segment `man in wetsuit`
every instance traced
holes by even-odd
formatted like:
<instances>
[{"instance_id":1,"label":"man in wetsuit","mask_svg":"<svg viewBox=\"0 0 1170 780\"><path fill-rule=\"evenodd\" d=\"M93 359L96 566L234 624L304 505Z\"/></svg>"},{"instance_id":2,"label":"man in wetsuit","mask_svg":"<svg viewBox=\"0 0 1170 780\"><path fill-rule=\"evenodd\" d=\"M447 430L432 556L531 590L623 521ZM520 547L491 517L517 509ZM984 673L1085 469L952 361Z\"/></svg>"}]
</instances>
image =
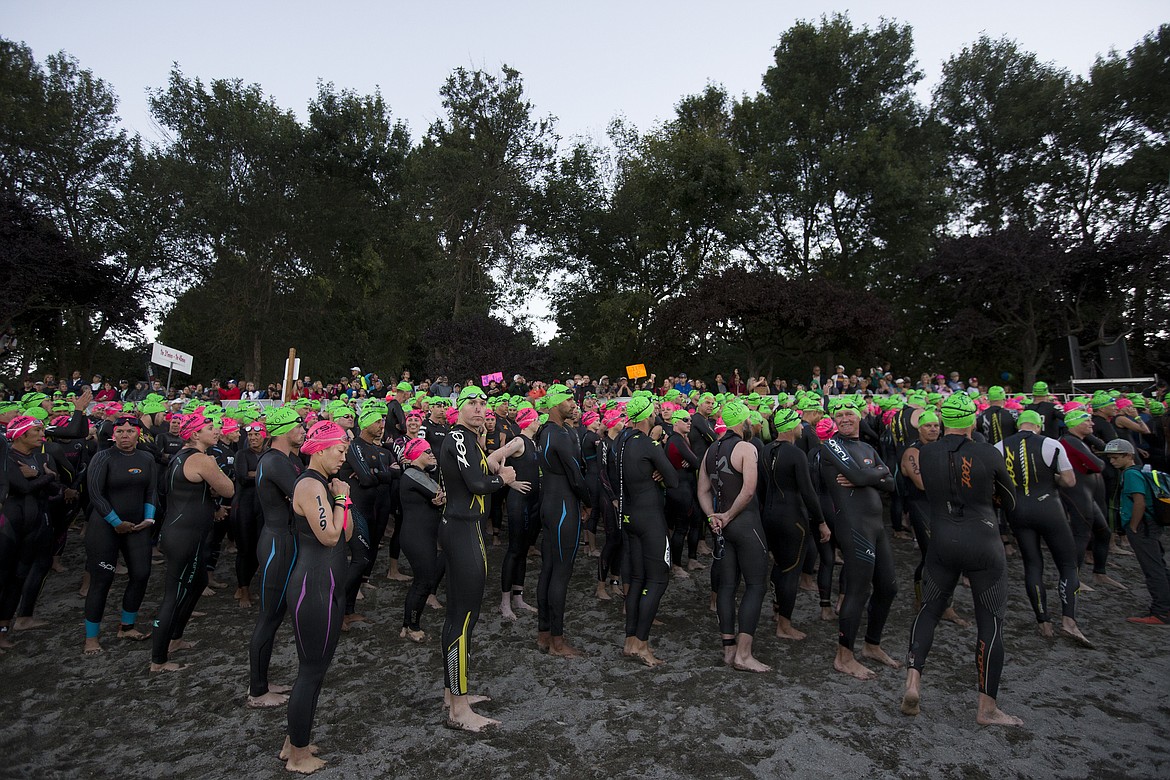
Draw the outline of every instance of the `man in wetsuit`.
<instances>
[{"instance_id":1,"label":"man in wetsuit","mask_svg":"<svg viewBox=\"0 0 1170 780\"><path fill-rule=\"evenodd\" d=\"M947 435L921 449L920 464L922 483L930 506L931 538L924 575L922 607L912 625L908 655L908 671L901 711L909 716L920 713L920 680L937 624L948 604L961 574L970 579L978 632L976 658L979 694L976 721L982 725L1022 725L1022 721L999 710L996 702L1003 661L1003 627L1007 595L1006 557L999 535L996 503L1009 513L1015 509L1015 491L1002 456L990 445L970 440L976 421L976 408L968 395L957 393L948 398L941 411Z\"/></svg>"},{"instance_id":2,"label":"man in wetsuit","mask_svg":"<svg viewBox=\"0 0 1170 780\"><path fill-rule=\"evenodd\" d=\"M628 657L637 657L650 667L663 663L654 654L648 643L649 632L668 583L670 564L669 537L665 519L663 485L668 488L677 487L678 478L664 450L650 435L654 420L654 403L646 396L636 396L627 403L625 409L630 428L619 437L616 447L616 465L619 520L623 525L630 574L626 599L625 643L623 654Z\"/></svg>"},{"instance_id":3,"label":"man in wetsuit","mask_svg":"<svg viewBox=\"0 0 1170 780\"><path fill-rule=\"evenodd\" d=\"M394 397L387 402L387 410L385 426L385 438L392 440L396 440L406 436L406 431L404 405L414 389L409 382L404 381L398 383L395 388Z\"/></svg>"},{"instance_id":4,"label":"man in wetsuit","mask_svg":"<svg viewBox=\"0 0 1170 780\"><path fill-rule=\"evenodd\" d=\"M456 402L459 419L443 439L439 460L441 482L446 498L440 532L440 540L446 565L448 597L446 618L441 636L449 727L476 732L499 723L472 711L468 687L468 663L472 633L478 618L487 577L487 557L482 526L488 515L487 497L515 480L515 470L502 464L493 476L490 472L488 457L478 441L479 433L485 429L486 395L478 386L467 386L462 389Z\"/></svg>"},{"instance_id":5,"label":"man in wetsuit","mask_svg":"<svg viewBox=\"0 0 1170 780\"><path fill-rule=\"evenodd\" d=\"M1017 507L1008 520L1019 545L1024 567L1026 592L1035 613L1041 635L1049 639L1053 633L1047 609L1046 590L1043 579L1043 555L1039 544L1042 538L1051 553L1059 573L1058 588L1062 609L1062 634L1085 646L1092 646L1076 625L1076 596L1080 586L1076 553L1068 516L1059 500L1058 488L1075 485L1076 477L1066 451L1056 440L1039 434L1045 423L1039 412L1030 409L1021 412L1017 424L1018 432L994 446L1004 457L1008 472L1016 488Z\"/></svg>"},{"instance_id":6,"label":"man in wetsuit","mask_svg":"<svg viewBox=\"0 0 1170 780\"><path fill-rule=\"evenodd\" d=\"M724 405L722 416L727 431L707 452L700 469L698 488L698 501L716 537L717 546L723 540L723 554L713 563L718 569L717 609L722 639L724 663L743 671L768 672L771 668L755 659L752 653L753 640L767 586L768 551L756 496L759 471L757 447L751 442L749 411L741 401L734 400ZM737 616L735 597L741 574L746 586Z\"/></svg>"},{"instance_id":7,"label":"man in wetsuit","mask_svg":"<svg viewBox=\"0 0 1170 780\"><path fill-rule=\"evenodd\" d=\"M538 649L551 655L570 658L581 654L564 639L564 616L569 582L580 541L581 506L590 507L589 491L585 481L579 439L572 426L577 412L577 406L571 390L563 385L551 385L545 397L548 410L548 421L537 434L536 449L540 457L541 479L540 515L543 534L541 571L538 583Z\"/></svg>"},{"instance_id":8,"label":"man in wetsuit","mask_svg":"<svg viewBox=\"0 0 1170 780\"><path fill-rule=\"evenodd\" d=\"M987 396L989 406L979 417L979 427L989 444L996 445L1004 439L1016 433L1016 427L1015 420L1010 412L1005 408L1006 398L1005 389L1001 386L993 386L988 389Z\"/></svg>"},{"instance_id":9,"label":"man in wetsuit","mask_svg":"<svg viewBox=\"0 0 1170 780\"><path fill-rule=\"evenodd\" d=\"M1033 402L1024 409L1034 411L1042 417L1042 431L1043 435L1053 439L1060 438L1060 423L1064 416L1063 410L1055 404L1049 390L1047 383L1038 380L1033 387Z\"/></svg>"},{"instance_id":10,"label":"man in wetsuit","mask_svg":"<svg viewBox=\"0 0 1170 780\"><path fill-rule=\"evenodd\" d=\"M894 668L901 666L880 647L884 626L897 590L892 552L883 524L880 491L891 492L894 487L894 477L872 447L859 440L862 411L852 399L840 401L833 416L839 432L825 441L820 462L822 479L827 488L835 509L834 533L842 552L847 593L840 608L838 648L834 662L836 670L862 680L874 679L875 673L855 659L854 648L863 610L868 600L868 621L862 655Z\"/></svg>"}]
</instances>

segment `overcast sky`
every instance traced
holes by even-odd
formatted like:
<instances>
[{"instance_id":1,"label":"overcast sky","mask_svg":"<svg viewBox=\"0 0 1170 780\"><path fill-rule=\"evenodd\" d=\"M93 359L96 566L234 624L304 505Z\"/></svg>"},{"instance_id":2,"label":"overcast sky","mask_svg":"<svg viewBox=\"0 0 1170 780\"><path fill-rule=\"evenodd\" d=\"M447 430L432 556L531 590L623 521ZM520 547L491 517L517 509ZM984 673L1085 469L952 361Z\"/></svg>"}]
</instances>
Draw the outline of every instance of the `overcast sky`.
<instances>
[{"instance_id":1,"label":"overcast sky","mask_svg":"<svg viewBox=\"0 0 1170 780\"><path fill-rule=\"evenodd\" d=\"M596 0L589 2L504 2L452 0L445 2L252 2L248 1L154 2L0 0L0 35L29 43L38 59L63 49L112 85L121 99L121 114L128 127L151 139L159 137L146 108L146 90L164 86L173 62L189 76L238 78L260 84L277 102L302 116L320 78L365 94L379 87L396 116L407 121L416 140L442 111L437 91L452 69L459 66L497 70L504 63L520 70L539 115L554 114L561 136L590 135L600 139L613 116L622 114L643 130L671 116L676 100L715 81L736 95L756 92L780 35L796 21L846 10L855 24L876 25L882 16L912 25L926 98L944 60L985 32L994 37L1007 35L1043 59L1084 74L1097 56L1113 48L1124 52L1170 16L1167 3L1132 0L1043 2L1026 0L955 3L946 0L833 3L817 2L652 2Z\"/></svg>"}]
</instances>

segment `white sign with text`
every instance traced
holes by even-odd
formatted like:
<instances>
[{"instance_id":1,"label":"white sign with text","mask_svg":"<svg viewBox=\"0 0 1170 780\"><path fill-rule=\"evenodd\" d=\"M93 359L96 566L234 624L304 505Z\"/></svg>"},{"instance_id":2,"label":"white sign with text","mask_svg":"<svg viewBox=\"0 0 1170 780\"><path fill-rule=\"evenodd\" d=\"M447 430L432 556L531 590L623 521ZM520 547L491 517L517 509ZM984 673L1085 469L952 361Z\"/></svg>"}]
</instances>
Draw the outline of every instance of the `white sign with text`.
<instances>
[{"instance_id":1,"label":"white sign with text","mask_svg":"<svg viewBox=\"0 0 1170 780\"><path fill-rule=\"evenodd\" d=\"M189 376L192 374L193 356L159 343L154 343L151 360L154 364L171 368Z\"/></svg>"}]
</instances>

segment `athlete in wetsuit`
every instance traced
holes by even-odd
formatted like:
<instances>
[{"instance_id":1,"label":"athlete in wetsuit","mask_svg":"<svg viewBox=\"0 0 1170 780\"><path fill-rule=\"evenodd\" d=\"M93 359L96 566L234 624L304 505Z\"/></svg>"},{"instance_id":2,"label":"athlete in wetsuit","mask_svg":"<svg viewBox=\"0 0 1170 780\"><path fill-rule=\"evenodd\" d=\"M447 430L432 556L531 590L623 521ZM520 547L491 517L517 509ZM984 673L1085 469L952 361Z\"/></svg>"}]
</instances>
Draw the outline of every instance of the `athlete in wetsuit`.
<instances>
[{"instance_id":1,"label":"athlete in wetsuit","mask_svg":"<svg viewBox=\"0 0 1170 780\"><path fill-rule=\"evenodd\" d=\"M102 652L98 637L109 591L112 586L119 553L126 563L128 581L122 600L122 612L118 637L142 641L150 635L135 630L136 617L144 597L151 569L151 535L148 530L155 522L157 480L155 459L150 453L137 447L142 424L136 417L126 416L115 421L113 432L114 447L100 451L88 465L87 482L91 512L85 535L85 544L90 583L85 603L85 654L94 655Z\"/></svg>"},{"instance_id":2,"label":"athlete in wetsuit","mask_svg":"<svg viewBox=\"0 0 1170 780\"><path fill-rule=\"evenodd\" d=\"M333 657L340 634L347 563L341 537L351 535L349 485L334 477L345 459L348 441L345 431L333 421L322 421L315 424L306 435L300 451L311 459L308 468L300 475L295 486L292 505L297 543L297 558L290 577L288 594L299 662L297 676L288 701L288 731L281 754L288 770L306 773L322 768L325 762L315 756L310 737L323 680Z\"/></svg>"},{"instance_id":3,"label":"athlete in wetsuit","mask_svg":"<svg viewBox=\"0 0 1170 780\"><path fill-rule=\"evenodd\" d=\"M207 582L207 571L203 563L204 545L210 532L218 501L212 494L213 489L221 498L234 495L234 485L207 452L218 440L217 424L198 412L185 416L180 431L188 445L169 463L166 479L167 512L160 538L160 548L166 561L166 576L163 597L153 629L151 671L177 671L185 667L169 661L169 653L194 646L182 640L183 631Z\"/></svg>"},{"instance_id":4,"label":"athlete in wetsuit","mask_svg":"<svg viewBox=\"0 0 1170 780\"><path fill-rule=\"evenodd\" d=\"M697 474L701 464L699 457L689 446L690 434L693 430L693 417L683 409L673 413L670 420L672 431L666 441L667 456L678 475L678 486L666 491L666 514L671 543L672 572L676 577L689 578L688 570L703 568L696 558L699 524L696 520L699 510L696 498L697 492ZM689 562L687 568L682 567L682 555L684 542L688 549Z\"/></svg>"},{"instance_id":5,"label":"athlete in wetsuit","mask_svg":"<svg viewBox=\"0 0 1170 780\"><path fill-rule=\"evenodd\" d=\"M1075 484L1060 487L1061 500L1068 514L1072 533L1078 571L1086 556L1086 549L1091 545L1093 553L1094 581L1110 580L1106 569L1109 553L1110 534L1103 511L1096 496L1103 491L1101 474L1106 464L1090 449L1088 440L1092 437L1092 418L1085 411L1075 410L1065 415L1067 431L1060 439L1076 475Z\"/></svg>"},{"instance_id":6,"label":"athlete in wetsuit","mask_svg":"<svg viewBox=\"0 0 1170 780\"><path fill-rule=\"evenodd\" d=\"M349 483L352 505L351 520L354 528L348 543L350 558L345 588L345 616L343 620L343 630L348 630L353 623L369 622L365 616L355 611L358 592L367 575L376 550L373 535L377 521L377 503L380 493L388 490L393 477L390 471L382 468L379 443L383 437L385 422L379 407L362 410L360 433L349 442L346 457L337 478ZM388 517L383 517L381 530L384 534Z\"/></svg>"},{"instance_id":7,"label":"athlete in wetsuit","mask_svg":"<svg viewBox=\"0 0 1170 780\"><path fill-rule=\"evenodd\" d=\"M443 559L438 549L438 537L445 495L432 476L438 460L424 439L414 439L407 444L403 457L407 465L401 480L401 497L403 514L402 535L402 550L411 566L414 576L405 598L403 621L400 637L417 642L425 641L426 635L421 626L421 617L429 596L443 575Z\"/></svg>"},{"instance_id":8,"label":"athlete in wetsuit","mask_svg":"<svg viewBox=\"0 0 1170 780\"><path fill-rule=\"evenodd\" d=\"M941 417L948 433L938 441L922 448L920 463L922 482L929 502L932 534L924 576L922 607L911 627L906 688L900 709L907 715L919 714L921 674L933 640L934 632L961 574L970 579L978 633L976 655L979 695L976 720L982 725L1022 725L1022 721L998 710L996 702L1003 661L1003 626L1007 596L1006 558L999 533L996 503L1011 514L1015 507L1015 491L1002 456L990 445L970 440L976 419L975 405L968 396L956 392L944 402Z\"/></svg>"},{"instance_id":9,"label":"athlete in wetsuit","mask_svg":"<svg viewBox=\"0 0 1170 780\"><path fill-rule=\"evenodd\" d=\"M796 444L804 429L800 416L790 409L782 409L775 414L776 440L766 449L764 459L769 485L761 518L767 541L774 560L771 576L776 595L777 638L803 640L807 635L792 626L791 622L811 526L824 544L830 540L830 531L823 514L819 499L813 486L807 454Z\"/></svg>"},{"instance_id":10,"label":"athlete in wetsuit","mask_svg":"<svg viewBox=\"0 0 1170 780\"><path fill-rule=\"evenodd\" d=\"M625 417L619 409L607 411L601 422L605 434L599 446L601 499L597 507L601 517L600 523L605 533L605 540L598 559L597 585L595 595L599 600L609 600L613 597L624 599L626 595L622 589L619 577L623 566L624 537L617 513L618 492L616 487L620 482L620 475L617 470L616 443L624 429ZM608 581L611 593L605 590Z\"/></svg>"},{"instance_id":11,"label":"athlete in wetsuit","mask_svg":"<svg viewBox=\"0 0 1170 780\"><path fill-rule=\"evenodd\" d=\"M23 627L12 622L20 602L26 581L37 557L48 551L51 542L47 506L50 493L56 490L57 476L43 452L44 428L41 420L28 415L19 415L10 420L6 428L9 445L5 464L8 482L8 490L0 516L0 635L0 648L11 648L12 644L8 636L10 629Z\"/></svg>"},{"instance_id":12,"label":"athlete in wetsuit","mask_svg":"<svg viewBox=\"0 0 1170 780\"><path fill-rule=\"evenodd\" d=\"M1092 646L1076 625L1076 596L1080 586L1074 542L1068 517L1059 499L1058 488L1075 485L1076 477L1065 450L1056 440L1041 435L1045 420L1034 410L1024 410L1017 421L1018 432L997 444L996 448L1004 457L1008 472L1016 488L1016 506L1008 521L1018 541L1024 567L1026 592L1033 608L1042 636L1051 637L1053 633L1047 609L1046 590L1043 579L1043 554L1039 546L1042 538L1051 553L1059 573L1058 586L1062 609L1062 634L1085 646Z\"/></svg>"},{"instance_id":13,"label":"athlete in wetsuit","mask_svg":"<svg viewBox=\"0 0 1170 780\"><path fill-rule=\"evenodd\" d=\"M872 447L858 440L861 410L850 402L842 402L833 415L839 432L824 442L820 460L823 479L835 508L833 532L842 552L846 590L839 614L839 641L833 668L862 680L874 679L875 673L856 660L854 646L863 610L868 600L868 620L862 655L894 668L901 666L880 647L884 626L897 589L892 552L882 521L881 491L891 492L894 488L894 478Z\"/></svg>"},{"instance_id":14,"label":"athlete in wetsuit","mask_svg":"<svg viewBox=\"0 0 1170 780\"><path fill-rule=\"evenodd\" d=\"M241 607L248 608L252 606L250 584L259 567L258 554L259 535L262 522L262 513L256 487L256 478L266 433L263 423L253 422L243 425L243 431L247 438L246 445L241 447L237 453L234 469L237 487L230 518L237 549L235 567L237 586L235 597Z\"/></svg>"},{"instance_id":15,"label":"athlete in wetsuit","mask_svg":"<svg viewBox=\"0 0 1170 780\"><path fill-rule=\"evenodd\" d=\"M287 608L287 587L297 554L296 536L293 525L292 500L296 482L304 468L299 452L305 433L300 416L290 407L272 407L266 416L265 426L270 437L270 446L257 462L256 490L263 518L257 549L260 565L259 610L249 649L250 674L248 704L252 707L277 706L286 702L288 687L269 684L268 671L276 632L284 618Z\"/></svg>"},{"instance_id":16,"label":"athlete in wetsuit","mask_svg":"<svg viewBox=\"0 0 1170 780\"><path fill-rule=\"evenodd\" d=\"M481 388L469 386L462 389L456 404L459 419L444 438L439 458L441 481L446 497L440 539L446 566L448 595L446 616L441 639L449 725L454 728L478 732L499 722L473 712L468 693L468 663L472 634L477 621L487 576L487 557L484 545L483 524L487 515L486 497L507 485L515 485L515 470L501 464L493 475L487 455L478 442L478 433L484 429L487 398Z\"/></svg>"},{"instance_id":17,"label":"athlete in wetsuit","mask_svg":"<svg viewBox=\"0 0 1170 780\"><path fill-rule=\"evenodd\" d=\"M756 487L759 475L757 447L744 438L752 435L748 408L741 402L734 400L724 405L721 416L728 430L717 442L708 448L700 469L698 487L698 501L716 537L717 551L722 537L723 550L712 565L718 569L717 609L722 639L724 663L743 671L766 672L772 669L754 658L752 651L753 638L766 592L768 551L756 496ZM740 575L744 582L744 592L737 615L735 599Z\"/></svg>"},{"instance_id":18,"label":"athlete in wetsuit","mask_svg":"<svg viewBox=\"0 0 1170 780\"><path fill-rule=\"evenodd\" d=\"M1063 408L1057 406L1049 392L1047 382L1036 382L1033 387L1033 402L1024 409L1034 411L1040 415L1043 421L1042 430L1043 435L1053 439L1059 438L1061 425L1064 418Z\"/></svg>"},{"instance_id":19,"label":"athlete in wetsuit","mask_svg":"<svg viewBox=\"0 0 1170 780\"><path fill-rule=\"evenodd\" d=\"M987 398L990 405L979 417L979 426L980 430L986 438L987 442L993 445L1016 433L1015 417L1004 407L1006 396L1004 388L1000 386L993 386L988 389Z\"/></svg>"},{"instance_id":20,"label":"athlete in wetsuit","mask_svg":"<svg viewBox=\"0 0 1170 780\"><path fill-rule=\"evenodd\" d=\"M578 409L572 393L565 385L551 385L546 396L549 420L539 431L536 446L540 458L541 476L540 518L543 535L541 572L538 584L538 649L558 657L576 657L581 654L564 639L564 616L569 582L580 540L582 506L589 507L589 491L585 481L579 440L572 426Z\"/></svg>"},{"instance_id":21,"label":"athlete in wetsuit","mask_svg":"<svg viewBox=\"0 0 1170 780\"><path fill-rule=\"evenodd\" d=\"M540 471L539 458L533 439L539 427L539 415L531 408L520 410L515 417L520 430L503 449L507 455L506 464L514 470L517 480L528 483L532 488L526 493L510 490L501 491L506 494L508 525L508 544L504 554L501 569L501 594L500 611L505 620L515 620L517 611L537 612L536 608L526 603L523 598L527 553L540 532Z\"/></svg>"},{"instance_id":22,"label":"athlete in wetsuit","mask_svg":"<svg viewBox=\"0 0 1170 780\"><path fill-rule=\"evenodd\" d=\"M677 486L677 474L661 446L650 437L654 413L653 403L642 395L627 401L625 412L631 428L619 438L617 446L618 512L624 532L630 572L627 584L624 656L640 658L649 667L663 663L654 654L648 643L650 630L668 583L671 560L664 508L663 483L667 489Z\"/></svg>"}]
</instances>

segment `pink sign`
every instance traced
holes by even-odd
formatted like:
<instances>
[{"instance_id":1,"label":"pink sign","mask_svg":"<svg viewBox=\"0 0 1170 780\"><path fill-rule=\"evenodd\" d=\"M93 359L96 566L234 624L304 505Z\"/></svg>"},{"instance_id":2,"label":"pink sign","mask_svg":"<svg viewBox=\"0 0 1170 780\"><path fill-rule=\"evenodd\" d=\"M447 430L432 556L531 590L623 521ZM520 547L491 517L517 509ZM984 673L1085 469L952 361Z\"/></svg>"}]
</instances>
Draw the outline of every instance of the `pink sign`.
<instances>
[{"instance_id":1,"label":"pink sign","mask_svg":"<svg viewBox=\"0 0 1170 780\"><path fill-rule=\"evenodd\" d=\"M486 387L493 381L502 383L504 381L502 372L496 372L496 373L481 375L481 386Z\"/></svg>"}]
</instances>

